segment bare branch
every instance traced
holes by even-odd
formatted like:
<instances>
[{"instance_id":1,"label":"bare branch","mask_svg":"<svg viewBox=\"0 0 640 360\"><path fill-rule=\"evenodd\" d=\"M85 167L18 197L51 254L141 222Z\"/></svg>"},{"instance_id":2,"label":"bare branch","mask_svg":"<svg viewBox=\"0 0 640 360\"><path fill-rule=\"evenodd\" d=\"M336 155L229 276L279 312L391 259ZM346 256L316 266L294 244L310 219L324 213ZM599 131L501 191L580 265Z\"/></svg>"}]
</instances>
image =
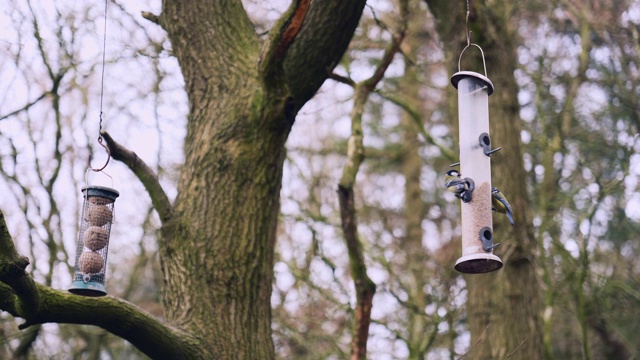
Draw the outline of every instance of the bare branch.
<instances>
[{"instance_id":1,"label":"bare branch","mask_svg":"<svg viewBox=\"0 0 640 360\"><path fill-rule=\"evenodd\" d=\"M25 106L5 115L0 116L0 121L15 115L23 111L25 111L46 97L50 92L47 91L42 94L36 99L26 104Z\"/></svg>"},{"instance_id":2,"label":"bare branch","mask_svg":"<svg viewBox=\"0 0 640 360\"><path fill-rule=\"evenodd\" d=\"M466 355L468 355L473 348L484 339L484 336L487 331L489 328L490 324L488 324L482 332L478 338L465 353L464 353L457 359L459 360L463 359Z\"/></svg>"},{"instance_id":3,"label":"bare branch","mask_svg":"<svg viewBox=\"0 0 640 360\"><path fill-rule=\"evenodd\" d=\"M57 92L64 77L68 70L69 69L63 69L57 74L51 74L52 85L50 90L43 92L39 97L20 108L12 112L5 115L0 116L0 121L15 115L23 111L27 110L49 95L58 96Z\"/></svg>"},{"instance_id":4,"label":"bare branch","mask_svg":"<svg viewBox=\"0 0 640 360\"><path fill-rule=\"evenodd\" d=\"M405 37L406 31L406 17L405 17L400 30L399 34L392 39L390 46L386 49L382 59L381 60L372 77L365 81L365 85L369 88L370 91L373 91L375 87L382 78L393 60L396 54L400 50L400 46Z\"/></svg>"},{"instance_id":5,"label":"bare branch","mask_svg":"<svg viewBox=\"0 0 640 360\"><path fill-rule=\"evenodd\" d=\"M405 110L418 129L424 140L427 143L437 147L445 158L449 161L454 162L458 161L457 158L451 150L438 143L426 130L424 127L421 114L403 99L397 96L377 91L379 95L395 104Z\"/></svg>"},{"instance_id":6,"label":"bare branch","mask_svg":"<svg viewBox=\"0 0 640 360\"><path fill-rule=\"evenodd\" d=\"M129 167L142 183L150 196L154 207L158 213L163 223L169 220L172 215L172 206L167 195L158 180L152 169L132 151L117 143L104 129L101 134L106 141L111 155L115 160L119 160Z\"/></svg>"},{"instance_id":7,"label":"bare branch","mask_svg":"<svg viewBox=\"0 0 640 360\"><path fill-rule=\"evenodd\" d=\"M343 76L333 72L330 72L328 77L331 79L344 84L348 85L352 87L355 87L356 83L351 78Z\"/></svg>"},{"instance_id":8,"label":"bare branch","mask_svg":"<svg viewBox=\"0 0 640 360\"><path fill-rule=\"evenodd\" d=\"M408 12L407 1L400 1L400 5L402 17L397 36L388 47L373 74L369 79L355 85L354 103L351 115L351 134L348 141L347 158L339 183L338 192L342 228L348 251L350 268L356 292L355 320L351 345L351 360L366 360L366 350L371 320L372 302L376 289L376 285L368 276L361 242L358 235L354 194L354 185L359 168L364 159L362 117L366 103L371 93L382 79L404 39L407 25L406 21Z\"/></svg>"},{"instance_id":9,"label":"bare branch","mask_svg":"<svg viewBox=\"0 0 640 360\"><path fill-rule=\"evenodd\" d=\"M144 11L141 12L142 17L156 24L161 26L160 21L160 17L150 12Z\"/></svg>"},{"instance_id":10,"label":"bare branch","mask_svg":"<svg viewBox=\"0 0 640 360\"><path fill-rule=\"evenodd\" d=\"M14 350L13 354L13 358L18 359L26 359L29 352L32 348L37 338L40 333L41 327L40 325L36 325L29 329L27 329L26 333L21 337L20 342L16 349Z\"/></svg>"},{"instance_id":11,"label":"bare branch","mask_svg":"<svg viewBox=\"0 0 640 360\"><path fill-rule=\"evenodd\" d=\"M353 192L353 188L346 188L339 186L338 191L342 226L348 250L351 273L354 282L356 293L355 323L351 345L351 360L361 360L366 359L366 350L371 319L372 302L376 287L375 283L368 277L361 244L357 231L357 222L355 212L355 206Z\"/></svg>"},{"instance_id":12,"label":"bare branch","mask_svg":"<svg viewBox=\"0 0 640 360\"><path fill-rule=\"evenodd\" d=\"M521 340L523 341L511 352L505 357L505 360L509 359L526 341L526 338L525 340Z\"/></svg>"}]
</instances>

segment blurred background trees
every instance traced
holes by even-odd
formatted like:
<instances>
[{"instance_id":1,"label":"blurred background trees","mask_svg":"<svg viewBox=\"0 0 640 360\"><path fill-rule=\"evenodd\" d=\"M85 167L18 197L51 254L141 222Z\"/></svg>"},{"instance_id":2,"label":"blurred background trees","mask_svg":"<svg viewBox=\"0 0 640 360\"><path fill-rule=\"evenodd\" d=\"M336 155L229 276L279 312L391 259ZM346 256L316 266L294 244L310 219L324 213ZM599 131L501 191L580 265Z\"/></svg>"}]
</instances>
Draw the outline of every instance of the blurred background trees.
<instances>
[{"instance_id":1,"label":"blurred background trees","mask_svg":"<svg viewBox=\"0 0 640 360\"><path fill-rule=\"evenodd\" d=\"M640 306L639 246L640 226L640 112L640 1L564 0L549 2L471 1L472 41L480 43L486 55L488 76L497 85L510 77L514 88L497 86L489 105L494 142L506 149L494 156L494 182L503 189L517 212L515 231L496 220L497 256L509 260L519 251L531 264L526 278L508 265L497 273L463 277L452 269L460 253L459 207L453 197L443 193L442 176L457 155L456 93L449 81L465 42L465 2L408 1L409 13L401 17L399 1L370 0L348 53L315 98L301 110L289 139L282 194L281 220L272 299L274 340L279 357L290 359L340 359L349 357L356 300L341 224L337 189L345 164L352 123L354 85L370 78L403 25L407 29L399 50L362 108L363 160L353 187L361 246L369 277L375 284L367 357L374 359L490 358L486 343L505 348L501 357L522 358L535 346L548 359L632 358L640 355L638 341ZM0 5L0 172L0 204L21 253L30 256L35 280L63 289L69 284L80 200L90 153L100 162L103 155L97 144L103 4L96 2L33 2L8 1ZM141 11L158 12L160 1L136 4L115 1L109 4L104 126L155 169L171 194L180 162L187 106L180 72L165 33L139 16ZM108 170L120 195L110 248L107 288L110 294L128 299L161 318L155 241L159 222L140 184L116 162ZM144 358L133 347L99 329L79 326L47 325L19 332L15 320L2 314L0 318L0 358ZM487 339L496 328L520 328L524 319L495 317L486 329L472 329L471 290L487 281L498 287L518 283L518 294L530 294L539 324L528 324L531 338ZM268 29L289 2L243 1L259 28ZM501 291L482 295L496 314L517 313L509 304L529 301Z\"/></svg>"}]
</instances>

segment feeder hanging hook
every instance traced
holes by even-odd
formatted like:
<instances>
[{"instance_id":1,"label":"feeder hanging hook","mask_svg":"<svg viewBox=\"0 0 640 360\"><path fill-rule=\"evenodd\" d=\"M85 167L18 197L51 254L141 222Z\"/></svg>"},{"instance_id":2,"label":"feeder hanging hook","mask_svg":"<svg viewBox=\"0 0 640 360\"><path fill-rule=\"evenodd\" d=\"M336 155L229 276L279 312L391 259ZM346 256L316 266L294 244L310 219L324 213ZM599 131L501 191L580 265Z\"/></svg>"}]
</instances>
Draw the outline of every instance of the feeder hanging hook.
<instances>
[{"instance_id":1,"label":"feeder hanging hook","mask_svg":"<svg viewBox=\"0 0 640 360\"><path fill-rule=\"evenodd\" d=\"M466 18L465 24L467 44L460 53L458 63L458 72L462 71L461 70L461 59L463 54L469 47L474 46L480 50L482 57L484 73L485 77L488 77L487 73L486 64L484 53L481 47L475 43L471 43L471 33L468 23L469 23L470 9L469 0L467 0L466 5L467 5Z\"/></svg>"},{"instance_id":2,"label":"feeder hanging hook","mask_svg":"<svg viewBox=\"0 0 640 360\"><path fill-rule=\"evenodd\" d=\"M98 143L106 150L107 154L107 159L105 163L102 167L98 168L91 167L91 163L89 163L89 167L92 171L97 172L103 171L107 166L110 160L111 156L109 148L104 144L102 135L100 135L98 139Z\"/></svg>"}]
</instances>

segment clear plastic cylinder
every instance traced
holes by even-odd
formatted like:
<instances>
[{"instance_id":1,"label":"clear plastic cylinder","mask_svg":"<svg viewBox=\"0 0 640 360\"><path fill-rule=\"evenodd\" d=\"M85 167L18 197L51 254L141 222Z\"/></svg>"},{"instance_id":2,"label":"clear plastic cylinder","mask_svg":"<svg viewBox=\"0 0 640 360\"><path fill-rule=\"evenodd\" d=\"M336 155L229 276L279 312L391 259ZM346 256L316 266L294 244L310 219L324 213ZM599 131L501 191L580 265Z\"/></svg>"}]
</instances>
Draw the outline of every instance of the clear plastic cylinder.
<instances>
[{"instance_id":1,"label":"clear plastic cylinder","mask_svg":"<svg viewBox=\"0 0 640 360\"><path fill-rule=\"evenodd\" d=\"M463 71L455 74L452 78L453 85L457 87L458 92L460 171L461 177L472 179L475 187L472 193L472 201L461 203L462 229L462 256L456 263L456 270L466 273L482 273L497 270L502 267L502 263L498 257L493 254L491 248L488 252L483 249L483 238L493 241L491 194L491 158L484 153L482 143L490 140L489 135L489 118L488 97L493 91L493 86L489 79L479 74L473 72Z\"/></svg>"}]
</instances>

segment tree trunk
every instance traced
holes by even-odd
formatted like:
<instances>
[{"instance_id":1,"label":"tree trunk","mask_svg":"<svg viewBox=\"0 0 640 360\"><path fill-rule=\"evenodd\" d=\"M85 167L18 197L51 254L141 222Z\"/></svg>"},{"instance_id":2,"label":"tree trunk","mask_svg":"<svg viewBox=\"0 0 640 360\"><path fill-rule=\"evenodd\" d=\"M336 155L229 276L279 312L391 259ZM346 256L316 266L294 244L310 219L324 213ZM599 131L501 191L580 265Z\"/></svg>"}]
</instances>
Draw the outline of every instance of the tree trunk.
<instances>
[{"instance_id":1,"label":"tree trunk","mask_svg":"<svg viewBox=\"0 0 640 360\"><path fill-rule=\"evenodd\" d=\"M183 4L164 1L163 18L184 76L190 107L185 149L185 158L172 220L163 225L163 238L160 248L164 278L163 299L166 318L174 325L199 335L204 348L217 350L211 358L274 358L274 351L270 335L270 298L272 279L272 267L285 141L291 124L276 125L276 120L256 110L264 108L262 90L255 61L258 57L258 40L239 2L220 2ZM201 23L199 13L210 13L223 6L228 6L226 19L215 15Z\"/></svg>"},{"instance_id":2,"label":"tree trunk","mask_svg":"<svg viewBox=\"0 0 640 360\"><path fill-rule=\"evenodd\" d=\"M271 336L271 310L270 299L273 277L273 263L283 164L285 157L285 143L297 111L316 91L328 74L326 64L322 73L309 80L316 88L295 84L297 93L289 90L284 71L284 57L295 36L304 32L300 27L304 19L316 33L319 28L313 22L329 5L325 4L309 9L309 1L294 1L287 19L273 26L280 35L267 40L264 50L240 2L214 1L184 4L178 1L164 1L161 23L168 32L183 73L190 106L184 164L171 220L164 224L161 256L164 279L163 299L167 319L174 325L199 335L204 348L215 349L212 358L246 358L267 359L275 357ZM328 52L313 65L303 64L308 69L320 68L321 61L334 64L346 47L362 10L362 1L341 8L349 8L347 33L330 40L342 46L342 50ZM292 76L303 71L292 61L286 74ZM331 26L323 32L337 30Z\"/></svg>"}]
</instances>

